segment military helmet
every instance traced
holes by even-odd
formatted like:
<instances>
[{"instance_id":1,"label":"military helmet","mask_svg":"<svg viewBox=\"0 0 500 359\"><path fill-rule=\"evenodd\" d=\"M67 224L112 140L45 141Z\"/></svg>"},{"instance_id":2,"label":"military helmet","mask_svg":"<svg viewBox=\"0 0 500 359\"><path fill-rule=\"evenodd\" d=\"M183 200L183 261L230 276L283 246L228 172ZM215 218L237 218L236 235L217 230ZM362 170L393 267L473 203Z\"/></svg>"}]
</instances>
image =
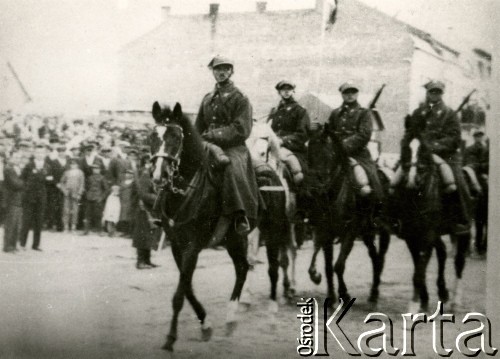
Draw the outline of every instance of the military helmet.
<instances>
[{"instance_id":1,"label":"military helmet","mask_svg":"<svg viewBox=\"0 0 500 359\"><path fill-rule=\"evenodd\" d=\"M275 87L277 91L280 91L282 87L287 86L292 87L290 88L295 89L295 84L290 81L286 80L281 80L283 81L278 82Z\"/></svg>"},{"instance_id":2,"label":"military helmet","mask_svg":"<svg viewBox=\"0 0 500 359\"><path fill-rule=\"evenodd\" d=\"M229 65L232 67L234 67L234 65L233 61L225 57L217 55L209 62L208 66L211 70L212 69L220 65Z\"/></svg>"}]
</instances>

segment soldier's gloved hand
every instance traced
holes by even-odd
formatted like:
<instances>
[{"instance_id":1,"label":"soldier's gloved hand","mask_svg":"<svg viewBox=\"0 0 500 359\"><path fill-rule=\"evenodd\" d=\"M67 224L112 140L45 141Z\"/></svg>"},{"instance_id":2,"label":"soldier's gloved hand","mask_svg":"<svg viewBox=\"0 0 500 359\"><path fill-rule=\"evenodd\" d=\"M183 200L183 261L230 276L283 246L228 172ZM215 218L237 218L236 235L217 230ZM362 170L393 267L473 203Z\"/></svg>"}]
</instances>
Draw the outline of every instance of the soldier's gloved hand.
<instances>
[{"instance_id":1,"label":"soldier's gloved hand","mask_svg":"<svg viewBox=\"0 0 500 359\"><path fill-rule=\"evenodd\" d=\"M206 131L201 135L204 140L209 141L213 140L214 136L213 132L211 131Z\"/></svg>"}]
</instances>

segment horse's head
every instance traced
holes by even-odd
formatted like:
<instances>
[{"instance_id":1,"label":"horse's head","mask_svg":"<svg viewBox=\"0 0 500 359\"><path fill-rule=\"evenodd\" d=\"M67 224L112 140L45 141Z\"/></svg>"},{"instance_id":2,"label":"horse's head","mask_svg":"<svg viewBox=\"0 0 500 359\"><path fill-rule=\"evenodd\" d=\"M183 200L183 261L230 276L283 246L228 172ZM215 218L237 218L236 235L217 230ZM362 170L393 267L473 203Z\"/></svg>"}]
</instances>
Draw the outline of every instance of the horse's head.
<instances>
[{"instance_id":1,"label":"horse's head","mask_svg":"<svg viewBox=\"0 0 500 359\"><path fill-rule=\"evenodd\" d=\"M411 189L417 189L426 182L425 180L432 170L433 163L432 159L432 155L429 149L421 139L414 137L411 141L403 145L401 157L401 164L404 175L406 188Z\"/></svg>"},{"instance_id":2,"label":"horse's head","mask_svg":"<svg viewBox=\"0 0 500 359\"><path fill-rule=\"evenodd\" d=\"M183 148L184 131L182 126L183 116L181 105L177 102L172 112L170 107L161 105L156 101L152 108L152 114L156 124L153 132L150 137L150 143L153 163L152 170L152 178L155 184L162 185L172 184L173 178L177 175Z\"/></svg>"},{"instance_id":3,"label":"horse's head","mask_svg":"<svg viewBox=\"0 0 500 359\"><path fill-rule=\"evenodd\" d=\"M260 122L254 120L251 133L249 137L246 141L246 145L254 161L260 161L269 163L274 169L279 163L279 150L280 146L278 138L268 123Z\"/></svg>"}]
</instances>

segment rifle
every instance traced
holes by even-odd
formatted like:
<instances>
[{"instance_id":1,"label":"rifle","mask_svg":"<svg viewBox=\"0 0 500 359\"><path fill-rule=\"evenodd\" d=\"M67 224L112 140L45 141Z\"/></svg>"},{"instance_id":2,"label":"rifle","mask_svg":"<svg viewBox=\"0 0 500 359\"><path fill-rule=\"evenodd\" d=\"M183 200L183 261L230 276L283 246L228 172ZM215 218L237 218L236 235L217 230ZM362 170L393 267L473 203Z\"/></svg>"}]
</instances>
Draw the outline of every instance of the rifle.
<instances>
[{"instance_id":1,"label":"rifle","mask_svg":"<svg viewBox=\"0 0 500 359\"><path fill-rule=\"evenodd\" d=\"M375 118L375 120L379 129L377 130L382 131L385 129L383 122L379 113L376 109L376 104L378 101L386 85L387 84L382 84L382 85L376 93L369 105L369 108L372 112Z\"/></svg>"},{"instance_id":2,"label":"rifle","mask_svg":"<svg viewBox=\"0 0 500 359\"><path fill-rule=\"evenodd\" d=\"M475 89L473 89L463 100L462 102L455 112L455 113L459 113L465 105L469 102L471 97L477 90Z\"/></svg>"},{"instance_id":3,"label":"rifle","mask_svg":"<svg viewBox=\"0 0 500 359\"><path fill-rule=\"evenodd\" d=\"M374 97L370 103L369 107L370 109L374 109L376 106L377 101L378 103L379 97L380 97L382 93L384 88L385 88L386 84L382 84L382 85L376 93Z\"/></svg>"}]
</instances>

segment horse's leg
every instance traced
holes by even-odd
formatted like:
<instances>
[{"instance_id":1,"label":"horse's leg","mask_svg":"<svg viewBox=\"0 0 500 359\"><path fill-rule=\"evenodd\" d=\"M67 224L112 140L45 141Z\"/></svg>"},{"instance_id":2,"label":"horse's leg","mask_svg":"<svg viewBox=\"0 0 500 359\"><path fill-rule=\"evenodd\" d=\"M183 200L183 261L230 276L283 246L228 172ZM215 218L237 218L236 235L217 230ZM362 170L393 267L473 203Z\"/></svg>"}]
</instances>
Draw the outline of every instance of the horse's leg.
<instances>
[{"instance_id":1,"label":"horse's leg","mask_svg":"<svg viewBox=\"0 0 500 359\"><path fill-rule=\"evenodd\" d=\"M277 287L278 278L279 274L279 266L280 264L279 259L280 249L278 244L268 235L267 231L262 231L261 236L265 239L268 264L268 274L270 279L271 285L271 289L270 298L272 301L276 301Z\"/></svg>"},{"instance_id":2,"label":"horse's leg","mask_svg":"<svg viewBox=\"0 0 500 359\"><path fill-rule=\"evenodd\" d=\"M321 240L324 255L325 265L325 274L327 282L327 297L331 299L331 304L333 305L337 302L334 288L334 281L333 274L334 276L333 259L333 254L334 248L333 243L333 239L327 238L328 234L322 231L322 236L325 236Z\"/></svg>"},{"instance_id":3,"label":"horse's leg","mask_svg":"<svg viewBox=\"0 0 500 359\"><path fill-rule=\"evenodd\" d=\"M237 324L236 314L238 307L240 297L246 278L249 267L247 256L247 240L246 236L239 236L232 230L228 232L227 245L227 250L233 262L235 270L236 278L234 286L227 309L226 322L226 335L230 336L236 328Z\"/></svg>"},{"instance_id":4,"label":"horse's leg","mask_svg":"<svg viewBox=\"0 0 500 359\"><path fill-rule=\"evenodd\" d=\"M343 299L347 303L351 298L349 294L343 277L345 269L346 261L353 247L355 238L352 234L346 234L341 240L341 246L339 255L334 268L336 274L338 279L339 285L339 297Z\"/></svg>"},{"instance_id":5,"label":"horse's leg","mask_svg":"<svg viewBox=\"0 0 500 359\"><path fill-rule=\"evenodd\" d=\"M416 278L417 280L417 285L420 289L419 293L420 297L421 311L427 312L428 308L429 300L429 296L426 283L426 273L428 264L431 257L436 234L432 229L425 234L420 252L418 255L417 274Z\"/></svg>"},{"instance_id":6,"label":"horse's leg","mask_svg":"<svg viewBox=\"0 0 500 359\"><path fill-rule=\"evenodd\" d=\"M455 283L453 287L453 300L451 304L453 310L457 306L461 306L463 301L462 276L466 261L466 254L470 244L471 236L469 231L469 233L458 235L452 235L450 236L454 244L455 250L455 259L454 263L455 269Z\"/></svg>"},{"instance_id":7,"label":"horse's leg","mask_svg":"<svg viewBox=\"0 0 500 359\"><path fill-rule=\"evenodd\" d=\"M380 260L375 244L375 235L371 234L367 234L362 236L363 241L368 250L368 253L372 262L373 274L372 285L369 298L369 302L375 305L377 304L379 294L378 289L380 281Z\"/></svg>"},{"instance_id":8,"label":"horse's leg","mask_svg":"<svg viewBox=\"0 0 500 359\"><path fill-rule=\"evenodd\" d=\"M280 254L280 245L276 242L277 238L273 238L273 236L267 231L261 232L261 236L265 239L267 256L268 260L268 273L270 280L271 284L270 301L268 309L271 325L273 329L276 327L276 315L278 311L277 292L277 286L279 274L279 270L280 262L279 258ZM284 273L286 276L286 269L284 269ZM283 251L287 250L284 247L282 250Z\"/></svg>"},{"instance_id":9,"label":"horse's leg","mask_svg":"<svg viewBox=\"0 0 500 359\"><path fill-rule=\"evenodd\" d=\"M444 242L439 234L436 234L436 239L435 246L438 264L438 276L437 280L438 292L439 299L444 303L448 301L449 297L449 293L446 287L445 274L445 267L447 256L446 246L445 246Z\"/></svg>"},{"instance_id":10,"label":"horse's leg","mask_svg":"<svg viewBox=\"0 0 500 359\"><path fill-rule=\"evenodd\" d=\"M319 252L322 247L322 241L326 239L322 237L321 236L321 240L318 236L318 231L320 231L320 229L316 229L313 237L314 249L314 250L310 265L308 271L310 279L317 285L321 284L321 280L322 278L321 273L318 273L316 267L316 259Z\"/></svg>"},{"instance_id":11,"label":"horse's leg","mask_svg":"<svg viewBox=\"0 0 500 359\"><path fill-rule=\"evenodd\" d=\"M287 255L289 259L289 264L291 265L290 276L291 280L290 281L290 285L289 292L290 296L294 296L296 292L296 268L297 248L298 248L296 240L295 229L295 223L290 223L289 228L289 239L287 249Z\"/></svg>"},{"instance_id":12,"label":"horse's leg","mask_svg":"<svg viewBox=\"0 0 500 359\"><path fill-rule=\"evenodd\" d=\"M412 280L413 286L413 294L412 298L409 303L407 312L411 313L416 314L420 307L420 291L419 282L417 278L419 274L417 271L418 266L420 249L419 242L418 238L414 237L409 238L405 238L405 241L410 252L414 265L414 272Z\"/></svg>"},{"instance_id":13,"label":"horse's leg","mask_svg":"<svg viewBox=\"0 0 500 359\"><path fill-rule=\"evenodd\" d=\"M172 301L174 311L168 336L166 342L162 348L169 351L173 351L173 345L177 338L177 334L178 318L183 306L184 300L186 293L192 293L191 287L191 283L194 271L196 267L197 260L200 249L191 242L192 246L186 247L182 256L182 262L180 270L180 277L178 285ZM176 250L180 249L178 246ZM200 304L201 309L204 311Z\"/></svg>"},{"instance_id":14,"label":"horse's leg","mask_svg":"<svg viewBox=\"0 0 500 359\"><path fill-rule=\"evenodd\" d=\"M382 273L384 268L385 262L385 256L387 253L389 246L391 237L389 232L385 230L381 230L379 234L379 262L380 268L379 266L380 275L380 277Z\"/></svg>"},{"instance_id":15,"label":"horse's leg","mask_svg":"<svg viewBox=\"0 0 500 359\"><path fill-rule=\"evenodd\" d=\"M212 333L211 323L206 319L206 312L203 306L198 300L194 294L191 283L189 285L185 290L185 296L194 310L201 325L202 340L206 341L210 340ZM182 268L182 251L179 246L179 242L180 241L176 240L171 241L171 245L173 257L180 272ZM197 257L196 259L195 265L196 267Z\"/></svg>"}]
</instances>

